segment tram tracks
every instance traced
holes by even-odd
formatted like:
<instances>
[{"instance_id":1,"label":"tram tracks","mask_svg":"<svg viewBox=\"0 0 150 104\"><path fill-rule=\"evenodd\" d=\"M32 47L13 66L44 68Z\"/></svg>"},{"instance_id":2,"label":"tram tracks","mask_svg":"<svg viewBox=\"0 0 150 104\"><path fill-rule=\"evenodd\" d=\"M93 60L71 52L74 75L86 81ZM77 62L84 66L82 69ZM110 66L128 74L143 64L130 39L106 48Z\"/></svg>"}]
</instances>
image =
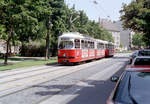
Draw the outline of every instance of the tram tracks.
<instances>
[{"instance_id":1,"label":"tram tracks","mask_svg":"<svg viewBox=\"0 0 150 104\"><path fill-rule=\"evenodd\" d=\"M40 74L30 75L31 76L22 77L22 79L18 77L18 79L9 81L9 79L7 82L3 82L3 84L1 81L2 86L1 84L0 89L1 92L0 97L5 96L9 94L15 93L15 92L26 89L38 84L44 83L48 81L49 81L62 77L66 76L70 74L74 73L83 69L86 69L88 67L92 67L92 63L93 62L82 65L76 66L72 66L71 68L67 66L68 67L64 66L56 67L57 68L50 71L47 71ZM48 70L48 68L52 68L54 67L49 67L45 69L41 69L44 70ZM14 74L10 76L17 75L18 75L18 74ZM103 60L105 61L109 60L107 59ZM93 63L97 63L99 62L95 62ZM32 72L31 70L30 73ZM29 72L24 72L27 73ZM39 70L41 70L40 68Z\"/></svg>"},{"instance_id":2,"label":"tram tracks","mask_svg":"<svg viewBox=\"0 0 150 104\"><path fill-rule=\"evenodd\" d=\"M57 68L49 67L47 68L43 68L45 69L41 68L37 70L33 70L25 72L15 74L7 75L3 77L0 77L0 84L4 84L9 82L23 79L31 77L37 76L51 72L55 72L56 71L65 68L63 67ZM49 69L52 68L54 69ZM23 75L18 75L21 74Z\"/></svg>"},{"instance_id":3,"label":"tram tracks","mask_svg":"<svg viewBox=\"0 0 150 104\"><path fill-rule=\"evenodd\" d=\"M41 66L37 67L30 67L27 69L28 68L16 69L2 72L0 72L0 78L8 77L11 76L19 74L33 72L34 71L38 71L42 69L45 69L53 67L51 66ZM56 65L55 64L55 66L56 66Z\"/></svg>"}]
</instances>

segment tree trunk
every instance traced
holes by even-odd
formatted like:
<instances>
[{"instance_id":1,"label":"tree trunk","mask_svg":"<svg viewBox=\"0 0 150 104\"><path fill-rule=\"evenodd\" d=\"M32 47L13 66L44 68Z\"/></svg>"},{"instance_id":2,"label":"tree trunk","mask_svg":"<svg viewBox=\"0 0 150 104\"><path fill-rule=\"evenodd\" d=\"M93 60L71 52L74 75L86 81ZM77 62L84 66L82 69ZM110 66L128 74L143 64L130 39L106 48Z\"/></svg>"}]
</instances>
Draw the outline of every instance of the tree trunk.
<instances>
[{"instance_id":1,"label":"tree trunk","mask_svg":"<svg viewBox=\"0 0 150 104\"><path fill-rule=\"evenodd\" d=\"M9 50L10 45L10 41L12 37L13 33L12 35L13 31L13 28L10 28L10 31L8 35L8 39L6 43L7 43L6 51L5 55L4 59L5 57L4 62L4 64L9 64L7 63Z\"/></svg>"},{"instance_id":2,"label":"tree trunk","mask_svg":"<svg viewBox=\"0 0 150 104\"><path fill-rule=\"evenodd\" d=\"M50 34L50 30L48 28L47 32L46 43L46 47L45 60L49 59L49 54L50 56L49 49L49 40Z\"/></svg>"}]
</instances>

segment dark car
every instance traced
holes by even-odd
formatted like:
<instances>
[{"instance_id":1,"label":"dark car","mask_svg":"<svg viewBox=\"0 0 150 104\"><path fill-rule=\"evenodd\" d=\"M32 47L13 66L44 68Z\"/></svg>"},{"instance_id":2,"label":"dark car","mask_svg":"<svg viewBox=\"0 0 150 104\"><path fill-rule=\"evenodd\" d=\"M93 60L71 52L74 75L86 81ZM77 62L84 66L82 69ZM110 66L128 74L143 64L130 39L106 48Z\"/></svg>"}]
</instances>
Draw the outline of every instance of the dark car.
<instances>
[{"instance_id":1,"label":"dark car","mask_svg":"<svg viewBox=\"0 0 150 104\"><path fill-rule=\"evenodd\" d=\"M145 65L150 65L150 56L136 56L138 57L134 58L134 60L133 60L131 65L135 66L139 65L145 67Z\"/></svg>"},{"instance_id":2,"label":"dark car","mask_svg":"<svg viewBox=\"0 0 150 104\"><path fill-rule=\"evenodd\" d=\"M132 67L128 67L121 76L120 78L114 77L112 77L112 81L117 81L117 83L115 89L114 89L106 103L107 104L150 104L150 67L147 67L149 66L143 68L142 66L130 66ZM119 79L118 81L116 80Z\"/></svg>"},{"instance_id":3,"label":"dark car","mask_svg":"<svg viewBox=\"0 0 150 104\"><path fill-rule=\"evenodd\" d=\"M133 63L132 62L134 59L135 58L138 56L150 56L150 49L142 49L144 50L139 50L133 53L130 57L129 63Z\"/></svg>"},{"instance_id":4,"label":"dark car","mask_svg":"<svg viewBox=\"0 0 150 104\"><path fill-rule=\"evenodd\" d=\"M129 59L129 63L131 64L133 60L137 55L138 52L137 51L135 52L131 55Z\"/></svg>"}]
</instances>

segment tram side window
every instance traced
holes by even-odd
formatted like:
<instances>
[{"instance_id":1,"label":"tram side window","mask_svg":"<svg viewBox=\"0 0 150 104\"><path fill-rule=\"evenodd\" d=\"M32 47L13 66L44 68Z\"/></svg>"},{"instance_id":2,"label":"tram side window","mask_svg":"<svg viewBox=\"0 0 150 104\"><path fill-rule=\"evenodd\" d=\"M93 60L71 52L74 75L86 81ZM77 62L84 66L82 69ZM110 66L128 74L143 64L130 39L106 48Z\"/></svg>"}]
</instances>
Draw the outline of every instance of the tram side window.
<instances>
[{"instance_id":1,"label":"tram side window","mask_svg":"<svg viewBox=\"0 0 150 104\"><path fill-rule=\"evenodd\" d=\"M90 47L92 50L93 46L93 43L91 41L90 43Z\"/></svg>"},{"instance_id":2,"label":"tram side window","mask_svg":"<svg viewBox=\"0 0 150 104\"><path fill-rule=\"evenodd\" d=\"M83 39L81 42L81 48L84 49L85 49L85 41Z\"/></svg>"},{"instance_id":3,"label":"tram side window","mask_svg":"<svg viewBox=\"0 0 150 104\"><path fill-rule=\"evenodd\" d=\"M108 43L108 49L110 49L110 45Z\"/></svg>"},{"instance_id":4,"label":"tram side window","mask_svg":"<svg viewBox=\"0 0 150 104\"><path fill-rule=\"evenodd\" d=\"M113 49L113 45L111 45L111 49Z\"/></svg>"},{"instance_id":5,"label":"tram side window","mask_svg":"<svg viewBox=\"0 0 150 104\"><path fill-rule=\"evenodd\" d=\"M96 48L94 46L94 42L92 42L92 49Z\"/></svg>"},{"instance_id":6,"label":"tram side window","mask_svg":"<svg viewBox=\"0 0 150 104\"><path fill-rule=\"evenodd\" d=\"M113 45L110 45L110 49L113 49Z\"/></svg>"},{"instance_id":7,"label":"tram side window","mask_svg":"<svg viewBox=\"0 0 150 104\"><path fill-rule=\"evenodd\" d=\"M94 43L93 41L92 43L92 48L94 49L95 48Z\"/></svg>"},{"instance_id":8,"label":"tram side window","mask_svg":"<svg viewBox=\"0 0 150 104\"><path fill-rule=\"evenodd\" d=\"M85 48L88 48L88 43L89 42L85 41Z\"/></svg>"},{"instance_id":9,"label":"tram side window","mask_svg":"<svg viewBox=\"0 0 150 104\"><path fill-rule=\"evenodd\" d=\"M108 43L108 49L110 49L110 45Z\"/></svg>"},{"instance_id":10,"label":"tram side window","mask_svg":"<svg viewBox=\"0 0 150 104\"><path fill-rule=\"evenodd\" d=\"M97 49L100 49L100 43L97 43Z\"/></svg>"},{"instance_id":11,"label":"tram side window","mask_svg":"<svg viewBox=\"0 0 150 104\"><path fill-rule=\"evenodd\" d=\"M79 39L75 39L75 48L80 48L80 40Z\"/></svg>"},{"instance_id":12,"label":"tram side window","mask_svg":"<svg viewBox=\"0 0 150 104\"><path fill-rule=\"evenodd\" d=\"M99 43L97 43L97 49L99 49Z\"/></svg>"},{"instance_id":13,"label":"tram side window","mask_svg":"<svg viewBox=\"0 0 150 104\"><path fill-rule=\"evenodd\" d=\"M102 49L104 49L104 44L102 44Z\"/></svg>"},{"instance_id":14,"label":"tram side window","mask_svg":"<svg viewBox=\"0 0 150 104\"><path fill-rule=\"evenodd\" d=\"M109 49L109 45L107 43L106 45L106 49Z\"/></svg>"},{"instance_id":15,"label":"tram side window","mask_svg":"<svg viewBox=\"0 0 150 104\"><path fill-rule=\"evenodd\" d=\"M88 41L88 48L90 49L94 49L94 42Z\"/></svg>"},{"instance_id":16,"label":"tram side window","mask_svg":"<svg viewBox=\"0 0 150 104\"><path fill-rule=\"evenodd\" d=\"M91 45L90 46L90 41L88 41L88 47L86 47L90 49Z\"/></svg>"},{"instance_id":17,"label":"tram side window","mask_svg":"<svg viewBox=\"0 0 150 104\"><path fill-rule=\"evenodd\" d=\"M104 49L104 44L100 43L100 49Z\"/></svg>"}]
</instances>

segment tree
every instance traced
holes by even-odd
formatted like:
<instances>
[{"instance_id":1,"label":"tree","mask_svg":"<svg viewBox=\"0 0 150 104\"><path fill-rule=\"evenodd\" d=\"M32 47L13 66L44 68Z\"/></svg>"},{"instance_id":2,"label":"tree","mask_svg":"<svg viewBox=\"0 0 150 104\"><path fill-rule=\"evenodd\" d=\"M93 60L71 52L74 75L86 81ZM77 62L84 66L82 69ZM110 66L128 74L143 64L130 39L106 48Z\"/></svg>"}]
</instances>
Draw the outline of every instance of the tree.
<instances>
[{"instance_id":1,"label":"tree","mask_svg":"<svg viewBox=\"0 0 150 104\"><path fill-rule=\"evenodd\" d=\"M138 46L140 49L141 46L145 46L145 42L143 40L143 34L135 33L137 34L134 34L132 39L132 43L134 46Z\"/></svg>"},{"instance_id":2,"label":"tree","mask_svg":"<svg viewBox=\"0 0 150 104\"><path fill-rule=\"evenodd\" d=\"M31 1L29 0L1 0L0 3L1 6L0 7L0 24L6 29L5 38L2 39L5 39L7 44L5 58L4 64L7 64L8 55L9 51L8 50L10 47L10 43L12 39L14 39L22 41L29 41L31 39L35 39L37 37L37 33L39 29L38 24L38 23L37 19L33 17L31 11L33 9L29 9L28 6L29 5Z\"/></svg>"},{"instance_id":3,"label":"tree","mask_svg":"<svg viewBox=\"0 0 150 104\"><path fill-rule=\"evenodd\" d=\"M6 49L7 51L6 51L4 64L7 64L8 53L8 50L10 46L10 41L12 38L14 34L13 35L14 31L14 28L16 24L18 21L16 21L19 16L19 15L21 12L21 7L23 6L21 6L24 2L23 0L19 2L15 1L17 0L11 1L1 0L0 3L1 7L0 5L0 14L1 12L0 16L1 20L0 18L0 24L2 24L6 30L5 38L7 45Z\"/></svg>"},{"instance_id":4,"label":"tree","mask_svg":"<svg viewBox=\"0 0 150 104\"><path fill-rule=\"evenodd\" d=\"M53 25L51 28L52 32L51 30L51 34L52 34L50 38L51 42L50 45L52 53L52 56L55 56L57 54L57 50L58 36L60 36L62 33L67 31L69 29L65 28L68 27L65 25L67 25L65 21L67 17L66 14L66 12L68 9L64 2L64 0L51 0L50 5L52 9L52 15L50 16L51 20L51 22Z\"/></svg>"},{"instance_id":5,"label":"tree","mask_svg":"<svg viewBox=\"0 0 150 104\"><path fill-rule=\"evenodd\" d=\"M146 42L147 46L148 45L150 44L150 20L149 22L150 14L150 2L147 1L149 0L135 0L137 1L133 1L128 5L124 4L123 7L124 8L120 11L122 15L121 18L121 19L123 22L124 29L125 28L129 28L134 31L136 32L143 33L145 38L144 38Z\"/></svg>"}]
</instances>

